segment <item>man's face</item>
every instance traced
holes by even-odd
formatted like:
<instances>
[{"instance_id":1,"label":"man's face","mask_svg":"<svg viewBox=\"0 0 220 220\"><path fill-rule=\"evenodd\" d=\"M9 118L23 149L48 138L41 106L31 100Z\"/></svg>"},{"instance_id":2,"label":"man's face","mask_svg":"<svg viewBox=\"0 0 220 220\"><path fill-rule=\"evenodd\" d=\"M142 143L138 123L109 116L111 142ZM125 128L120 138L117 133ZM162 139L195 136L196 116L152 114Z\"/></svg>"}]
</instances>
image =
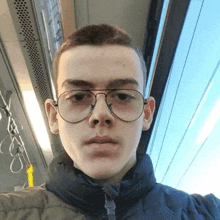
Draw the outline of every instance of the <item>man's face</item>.
<instances>
[{"instance_id":1,"label":"man's face","mask_svg":"<svg viewBox=\"0 0 220 220\"><path fill-rule=\"evenodd\" d=\"M87 116L84 120L78 123L70 123L63 120L53 105L46 104L51 130L54 133L59 133L63 145L66 151L74 162L74 166L79 169L92 178L99 180L116 180L121 178L136 162L136 151L141 135L142 129L148 129L148 123L152 117L154 109L154 102L145 106L144 113L136 120L132 122L124 122L111 113L105 101L105 95L99 94L97 97L97 102L91 114ZM96 90L111 89L131 89L139 91L143 94L143 75L140 62L138 56L134 50L128 47L115 45L107 46L79 46L71 49L63 53L60 59L58 73L59 71L57 86L58 84L58 95L70 90L90 90L97 94ZM138 83L133 83L129 82L123 85L116 82L122 79L129 79Z\"/></svg>"}]
</instances>

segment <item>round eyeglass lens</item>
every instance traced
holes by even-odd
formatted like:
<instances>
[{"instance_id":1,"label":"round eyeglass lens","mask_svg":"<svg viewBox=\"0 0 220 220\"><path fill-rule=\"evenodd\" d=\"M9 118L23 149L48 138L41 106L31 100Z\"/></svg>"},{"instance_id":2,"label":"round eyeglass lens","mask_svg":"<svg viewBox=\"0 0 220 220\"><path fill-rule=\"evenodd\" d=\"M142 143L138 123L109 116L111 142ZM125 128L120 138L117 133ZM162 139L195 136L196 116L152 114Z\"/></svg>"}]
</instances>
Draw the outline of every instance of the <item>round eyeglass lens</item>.
<instances>
[{"instance_id":1,"label":"round eyeglass lens","mask_svg":"<svg viewBox=\"0 0 220 220\"><path fill-rule=\"evenodd\" d=\"M76 123L82 120L89 115L92 110L92 107L95 103L95 96L92 92L88 91L73 91L75 90L71 91L65 92L61 94L58 100L58 104L59 112L62 118L65 120L69 122Z\"/></svg>"},{"instance_id":2,"label":"round eyeglass lens","mask_svg":"<svg viewBox=\"0 0 220 220\"><path fill-rule=\"evenodd\" d=\"M116 116L124 121L126 121L130 122L135 120L139 118L141 115L143 111L144 104L144 100L142 94L135 90L113 90L107 94L107 98L106 100L108 105L111 110Z\"/></svg>"}]
</instances>

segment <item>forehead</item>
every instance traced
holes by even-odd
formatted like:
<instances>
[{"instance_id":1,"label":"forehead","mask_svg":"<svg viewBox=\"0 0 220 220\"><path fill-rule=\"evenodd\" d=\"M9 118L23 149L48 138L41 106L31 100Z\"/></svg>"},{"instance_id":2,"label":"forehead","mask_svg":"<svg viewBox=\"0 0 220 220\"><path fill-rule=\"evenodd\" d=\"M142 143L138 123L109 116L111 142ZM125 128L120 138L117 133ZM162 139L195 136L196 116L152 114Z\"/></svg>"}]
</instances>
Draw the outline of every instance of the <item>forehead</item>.
<instances>
[{"instance_id":1,"label":"forehead","mask_svg":"<svg viewBox=\"0 0 220 220\"><path fill-rule=\"evenodd\" d=\"M138 89L142 89L143 85L143 75L141 67L140 60L137 54L134 49L128 47L115 45L108 45L106 46L80 46L73 48L66 51L61 55L58 70L58 80L57 84L59 93L65 90L63 84L68 87L68 83L63 82L74 80L81 80L91 82L96 88L100 88L105 89L105 86L111 81L119 79L124 79L126 78L133 79L138 82Z\"/></svg>"}]
</instances>

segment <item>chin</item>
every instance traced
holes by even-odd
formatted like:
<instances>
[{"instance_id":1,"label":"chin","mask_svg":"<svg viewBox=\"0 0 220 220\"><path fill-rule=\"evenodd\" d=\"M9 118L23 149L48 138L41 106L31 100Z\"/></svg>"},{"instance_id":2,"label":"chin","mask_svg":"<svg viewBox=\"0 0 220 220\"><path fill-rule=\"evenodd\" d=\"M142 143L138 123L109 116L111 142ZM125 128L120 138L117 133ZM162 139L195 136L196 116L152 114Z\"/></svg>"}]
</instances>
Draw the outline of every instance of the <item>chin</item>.
<instances>
[{"instance_id":1,"label":"chin","mask_svg":"<svg viewBox=\"0 0 220 220\"><path fill-rule=\"evenodd\" d=\"M102 179L111 178L115 176L118 172L114 170L110 169L100 169L98 170L94 170L91 172L89 172L89 176L92 178L97 179Z\"/></svg>"},{"instance_id":2,"label":"chin","mask_svg":"<svg viewBox=\"0 0 220 220\"><path fill-rule=\"evenodd\" d=\"M90 169L84 172L86 174L92 178L93 179L99 181L103 180L107 181L111 179L115 179L115 178L120 172L120 170L116 169L115 170L113 166L109 166L107 167L102 167L100 170L100 166L98 169L95 169L94 166L92 170Z\"/></svg>"},{"instance_id":3,"label":"chin","mask_svg":"<svg viewBox=\"0 0 220 220\"><path fill-rule=\"evenodd\" d=\"M127 161L120 158L113 158L115 159L109 158L100 158L97 160L89 160L88 159L86 163L80 164L82 165L79 169L91 178L98 181L111 182L115 182L120 181L130 168L135 164L135 160L132 159Z\"/></svg>"},{"instance_id":4,"label":"chin","mask_svg":"<svg viewBox=\"0 0 220 220\"><path fill-rule=\"evenodd\" d=\"M114 176L118 174L118 172L114 171L106 172L108 171L102 172L102 171L94 175L94 178L99 179L113 178Z\"/></svg>"}]
</instances>

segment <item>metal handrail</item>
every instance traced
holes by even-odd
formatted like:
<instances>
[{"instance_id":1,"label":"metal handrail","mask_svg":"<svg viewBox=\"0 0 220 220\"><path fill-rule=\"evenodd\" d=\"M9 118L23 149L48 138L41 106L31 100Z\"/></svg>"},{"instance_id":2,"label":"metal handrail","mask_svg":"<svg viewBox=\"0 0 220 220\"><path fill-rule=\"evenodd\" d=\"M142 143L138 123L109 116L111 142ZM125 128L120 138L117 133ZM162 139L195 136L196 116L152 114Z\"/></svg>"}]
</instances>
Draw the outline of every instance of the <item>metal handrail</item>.
<instances>
[{"instance_id":1,"label":"metal handrail","mask_svg":"<svg viewBox=\"0 0 220 220\"><path fill-rule=\"evenodd\" d=\"M7 133L7 134L5 138L0 142L0 153L3 154L9 154L13 158L10 165L10 171L13 173L19 173L24 167L24 165L21 158L22 156L26 166L26 172L28 179L29 187L33 187L33 166L31 163L25 147L25 145L20 134L17 126L15 121L12 117L12 114L10 110L11 99L12 91L8 90L7 89L5 96L6 98L3 97L0 90L0 108L3 109L4 113L8 120L7 129L6 127ZM8 152L3 152L2 147L5 142L7 142L7 140L10 140L10 144L8 150ZM17 171L13 170L13 166L16 160L19 160L20 164L20 169ZM13 153L14 150L17 153ZM15 145L17 145L16 149Z\"/></svg>"}]
</instances>

